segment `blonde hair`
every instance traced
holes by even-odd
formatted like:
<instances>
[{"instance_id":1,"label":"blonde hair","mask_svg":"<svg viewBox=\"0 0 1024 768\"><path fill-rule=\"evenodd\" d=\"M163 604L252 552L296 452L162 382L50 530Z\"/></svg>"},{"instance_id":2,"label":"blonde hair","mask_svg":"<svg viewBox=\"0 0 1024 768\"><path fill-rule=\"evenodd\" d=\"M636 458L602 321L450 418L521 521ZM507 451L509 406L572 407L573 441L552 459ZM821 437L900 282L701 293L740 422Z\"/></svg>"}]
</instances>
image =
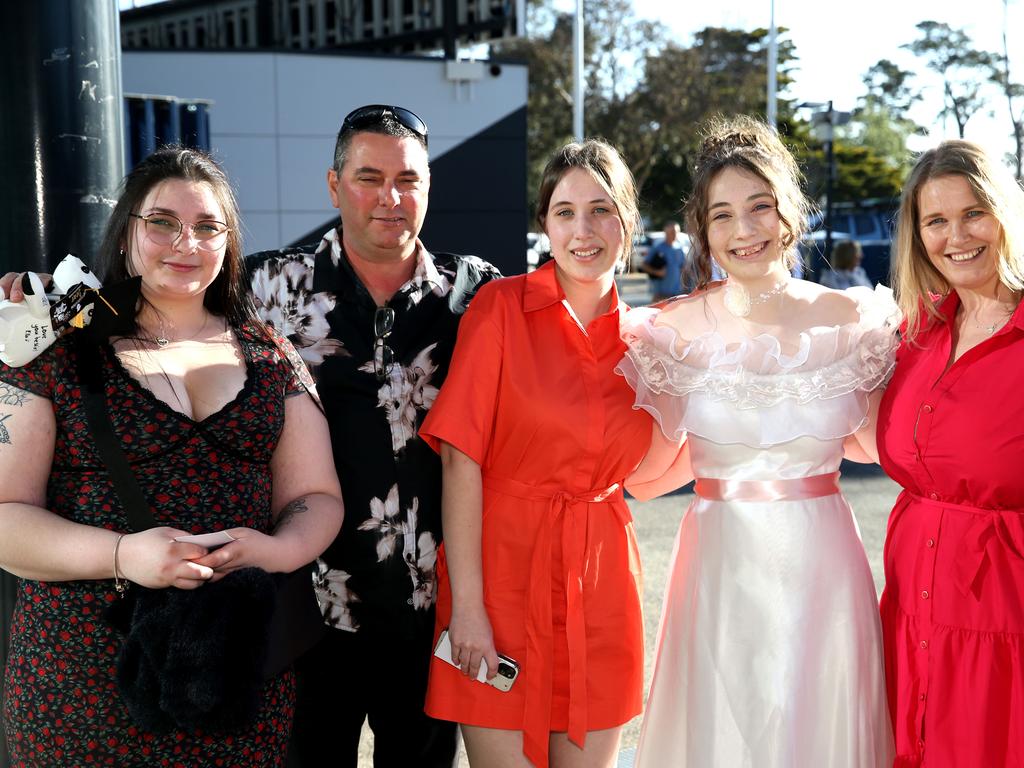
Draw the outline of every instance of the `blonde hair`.
<instances>
[{"instance_id":1,"label":"blonde hair","mask_svg":"<svg viewBox=\"0 0 1024 768\"><path fill-rule=\"evenodd\" d=\"M952 288L931 262L920 236L919 223L920 215L919 198L922 187L935 178L958 175L967 181L982 207L999 221L1001 237L996 250L997 275L1002 284L1015 293L1024 290L1024 192L1005 167L995 161L978 145L964 140L948 140L921 154L903 187L896 231L892 281L898 303L906 321L906 337L912 341L926 319L941 320L934 296L946 296Z\"/></svg>"},{"instance_id":2,"label":"blonde hair","mask_svg":"<svg viewBox=\"0 0 1024 768\"><path fill-rule=\"evenodd\" d=\"M590 173L609 195L617 210L623 229L623 252L619 259L625 263L631 251L634 234L642 229L636 185L632 174L619 153L613 146L599 139L589 139L581 143L569 143L556 152L548 162L544 170L538 196L536 219L541 228L545 229L546 216L554 190L565 175L573 169L581 169Z\"/></svg>"},{"instance_id":3,"label":"blonde hair","mask_svg":"<svg viewBox=\"0 0 1024 768\"><path fill-rule=\"evenodd\" d=\"M730 167L740 169L756 175L768 185L774 196L779 217L785 231L781 242L786 267L792 269L798 258L798 244L807 230L811 205L801 190L802 175L792 154L784 145L776 131L760 120L743 115L728 119L715 118L703 129L704 138L696 160L692 191L683 208L687 231L691 238L692 260L696 273L698 288L705 286L711 279L711 253L707 234L708 224L709 188L720 172Z\"/></svg>"}]
</instances>

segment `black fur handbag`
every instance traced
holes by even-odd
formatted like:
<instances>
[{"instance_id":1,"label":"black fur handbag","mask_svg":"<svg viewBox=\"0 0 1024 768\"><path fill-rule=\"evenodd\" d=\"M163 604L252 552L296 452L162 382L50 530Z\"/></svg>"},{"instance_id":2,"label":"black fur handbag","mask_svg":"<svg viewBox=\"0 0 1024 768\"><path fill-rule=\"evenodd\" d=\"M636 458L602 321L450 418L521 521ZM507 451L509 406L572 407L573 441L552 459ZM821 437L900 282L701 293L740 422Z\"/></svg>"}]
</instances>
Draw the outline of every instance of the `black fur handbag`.
<instances>
[{"instance_id":1,"label":"black fur handbag","mask_svg":"<svg viewBox=\"0 0 1024 768\"><path fill-rule=\"evenodd\" d=\"M117 683L133 720L150 731L186 730L229 731L245 727L257 715L264 683L281 673L321 638L326 630L313 589L315 562L289 573L269 573L256 567L240 569L194 590L148 589L137 585L107 609L106 620L124 636L117 663ZM114 433L106 408L98 348L80 335L77 351L84 411L99 452L105 462L115 490L133 530L144 530L157 524Z\"/></svg>"}]
</instances>

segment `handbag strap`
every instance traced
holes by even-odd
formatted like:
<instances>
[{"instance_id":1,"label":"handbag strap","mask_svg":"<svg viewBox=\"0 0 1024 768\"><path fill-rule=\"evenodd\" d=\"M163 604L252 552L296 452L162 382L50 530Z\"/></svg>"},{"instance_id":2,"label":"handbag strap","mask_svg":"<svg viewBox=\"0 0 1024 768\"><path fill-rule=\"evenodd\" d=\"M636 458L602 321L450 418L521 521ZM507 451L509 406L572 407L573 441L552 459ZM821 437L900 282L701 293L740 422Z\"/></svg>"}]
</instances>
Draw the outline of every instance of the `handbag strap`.
<instances>
[{"instance_id":1,"label":"handbag strap","mask_svg":"<svg viewBox=\"0 0 1024 768\"><path fill-rule=\"evenodd\" d=\"M81 398L86 419L97 449L107 468L116 495L127 515L130 528L135 531L147 530L158 525L114 432L106 405L103 373L101 365L102 348L80 333L75 333L77 364L81 385Z\"/></svg>"}]
</instances>

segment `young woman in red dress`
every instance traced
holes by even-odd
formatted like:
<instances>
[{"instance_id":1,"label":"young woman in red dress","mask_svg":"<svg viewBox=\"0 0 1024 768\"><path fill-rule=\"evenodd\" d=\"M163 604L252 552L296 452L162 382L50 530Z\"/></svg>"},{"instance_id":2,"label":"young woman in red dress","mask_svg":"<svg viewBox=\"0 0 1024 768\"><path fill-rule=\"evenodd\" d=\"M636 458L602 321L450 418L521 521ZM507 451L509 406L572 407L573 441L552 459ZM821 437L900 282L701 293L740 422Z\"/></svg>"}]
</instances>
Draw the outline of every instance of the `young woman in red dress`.
<instances>
[{"instance_id":1,"label":"young woman in red dress","mask_svg":"<svg viewBox=\"0 0 1024 768\"><path fill-rule=\"evenodd\" d=\"M445 543L438 557L437 633L447 627L457 668L434 658L425 709L430 716L460 722L473 768L539 766L604 768L615 765L621 726L642 710L643 642L638 553L630 514L623 497L622 482L640 463L650 441L653 420L644 412L632 410L633 391L613 370L627 349L619 337L620 303L613 278L616 266L626 257L638 220L635 184L614 148L594 140L565 146L547 165L540 190L537 219L551 240L553 261L529 274L496 281L480 289L461 324L450 374L420 433L441 453L444 470L443 514ZM519 662L521 674L507 693L475 680L482 661L493 678L499 652Z\"/></svg>"},{"instance_id":2,"label":"young woman in red dress","mask_svg":"<svg viewBox=\"0 0 1024 768\"><path fill-rule=\"evenodd\" d=\"M904 188L898 226L895 281L907 325L896 368L881 406L877 439L882 466L904 489L891 514L885 548L886 585L881 604L890 710L895 728L898 768L987 768L1024 765L1024 398L1021 392L1024 370L1024 193L999 162L968 141L948 141L922 155Z\"/></svg>"}]
</instances>

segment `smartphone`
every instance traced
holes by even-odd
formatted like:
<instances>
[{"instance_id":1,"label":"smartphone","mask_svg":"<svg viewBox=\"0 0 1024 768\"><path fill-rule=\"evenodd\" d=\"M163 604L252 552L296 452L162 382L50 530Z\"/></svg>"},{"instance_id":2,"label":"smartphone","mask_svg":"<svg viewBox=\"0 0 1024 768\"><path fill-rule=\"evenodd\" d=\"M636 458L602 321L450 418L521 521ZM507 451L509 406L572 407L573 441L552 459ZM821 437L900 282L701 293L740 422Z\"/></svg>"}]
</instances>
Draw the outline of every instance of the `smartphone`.
<instances>
[{"instance_id":1,"label":"smartphone","mask_svg":"<svg viewBox=\"0 0 1024 768\"><path fill-rule=\"evenodd\" d=\"M498 658L499 660L497 674L493 679L488 679L488 667L482 660L476 680L490 685L501 691L509 691L519 674L519 664L511 658L499 653ZM447 630L443 630L434 651L434 655L453 666L459 667L453 660L451 654L451 646Z\"/></svg>"},{"instance_id":2,"label":"smartphone","mask_svg":"<svg viewBox=\"0 0 1024 768\"><path fill-rule=\"evenodd\" d=\"M182 542L193 543L207 548L211 550L236 540L226 530L202 534L188 535L175 537L175 541Z\"/></svg>"}]
</instances>

